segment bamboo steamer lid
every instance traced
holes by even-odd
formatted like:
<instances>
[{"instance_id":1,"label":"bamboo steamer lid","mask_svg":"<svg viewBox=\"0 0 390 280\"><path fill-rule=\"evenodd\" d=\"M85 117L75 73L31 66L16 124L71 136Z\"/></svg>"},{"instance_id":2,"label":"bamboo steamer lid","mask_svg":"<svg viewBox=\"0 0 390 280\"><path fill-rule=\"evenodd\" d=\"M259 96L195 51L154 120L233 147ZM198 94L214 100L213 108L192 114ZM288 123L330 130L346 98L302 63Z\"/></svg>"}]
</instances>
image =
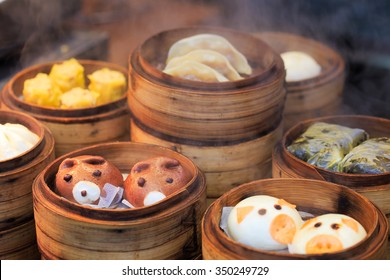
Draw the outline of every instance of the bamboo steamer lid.
<instances>
[{"instance_id":1,"label":"bamboo steamer lid","mask_svg":"<svg viewBox=\"0 0 390 280\"><path fill-rule=\"evenodd\" d=\"M267 259L271 260L328 259L384 259L386 252L388 223L382 211L366 198L346 187L324 181L292 178L281 178L277 179L267 179L250 182L233 189L214 201L206 211L202 223L202 250L203 258L208 260L237 259ZM360 222L367 231L367 237L357 244L345 250L336 253L303 255L281 252L260 250L239 243L228 237L219 226L223 207L232 207L242 200L253 195L268 195L283 199L297 206L297 210L308 212L317 215L328 213L338 213L348 215Z\"/></svg>"},{"instance_id":2,"label":"bamboo steamer lid","mask_svg":"<svg viewBox=\"0 0 390 280\"><path fill-rule=\"evenodd\" d=\"M3 101L2 108L6 110L20 111L28 114L34 117L48 127L54 136L56 143L56 157L76 149L95 144L121 140L128 140L129 114L127 104L127 91L119 100L93 107L78 109L62 109L46 107L24 102L22 96L24 81L34 77L38 73L49 73L53 65L63 61L55 61L47 63L31 66L21 71L12 77L10 81L6 84L1 93ZM95 71L103 68L107 68L121 72L127 77L127 69L115 64L103 61L79 60L79 63L84 67L85 75L91 74Z\"/></svg>"},{"instance_id":3,"label":"bamboo steamer lid","mask_svg":"<svg viewBox=\"0 0 390 280\"><path fill-rule=\"evenodd\" d=\"M167 148L147 144L126 142L116 142L91 146L67 154L53 161L36 179L33 184L34 206L37 234L38 247L44 259L190 259L198 257L201 249L200 222L206 207L205 180L203 174L194 163L184 156ZM158 156L172 157L180 161L183 166L191 172L192 180L178 192L158 203L149 206L132 209L98 209L73 203L61 197L54 192L54 178L60 164L66 157L73 157L79 155L100 155L115 165L124 173L128 173L133 165L139 161Z\"/></svg>"}]
</instances>

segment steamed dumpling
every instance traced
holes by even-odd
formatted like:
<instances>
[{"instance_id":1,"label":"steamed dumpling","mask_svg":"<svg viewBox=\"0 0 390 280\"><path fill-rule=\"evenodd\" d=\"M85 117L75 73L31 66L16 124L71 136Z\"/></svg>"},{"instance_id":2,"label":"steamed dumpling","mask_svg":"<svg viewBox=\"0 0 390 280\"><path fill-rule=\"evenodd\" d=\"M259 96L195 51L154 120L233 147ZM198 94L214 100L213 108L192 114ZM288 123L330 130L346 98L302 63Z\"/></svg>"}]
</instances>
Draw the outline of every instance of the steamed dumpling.
<instances>
[{"instance_id":1,"label":"steamed dumpling","mask_svg":"<svg viewBox=\"0 0 390 280\"><path fill-rule=\"evenodd\" d=\"M218 35L212 34L200 34L182 39L173 44L169 50L167 59L166 63L169 63L172 58L182 56L194 50L200 49L204 49L213 50L220 53L226 57L232 65L239 73L249 75L252 73L252 69L249 64L245 56L241 53L228 41L223 37Z\"/></svg>"},{"instance_id":2,"label":"steamed dumpling","mask_svg":"<svg viewBox=\"0 0 390 280\"><path fill-rule=\"evenodd\" d=\"M319 254L337 252L348 248L356 244L365 238L367 234L362 225L357 221L351 217L341 214L326 214L311 219L305 222L295 236L292 243L288 247L290 253L303 254Z\"/></svg>"},{"instance_id":3,"label":"steamed dumpling","mask_svg":"<svg viewBox=\"0 0 390 280\"><path fill-rule=\"evenodd\" d=\"M39 141L39 137L35 133L31 132L28 128L20 124L15 124L8 123L4 124L0 124L0 160L6 160L17 156L25 152L31 148Z\"/></svg>"},{"instance_id":4,"label":"steamed dumpling","mask_svg":"<svg viewBox=\"0 0 390 280\"><path fill-rule=\"evenodd\" d=\"M49 76L55 85L59 87L62 93L69 91L73 88L78 87L85 88L84 68L76 59L72 58L63 62L59 64L54 64L51 69Z\"/></svg>"},{"instance_id":5,"label":"steamed dumpling","mask_svg":"<svg viewBox=\"0 0 390 280\"><path fill-rule=\"evenodd\" d=\"M73 88L73 89L61 95L60 99L61 103L61 108L64 109L70 109L83 108L92 107L97 105L97 100L99 96L99 94L90 90L81 88Z\"/></svg>"},{"instance_id":6,"label":"steamed dumpling","mask_svg":"<svg viewBox=\"0 0 390 280\"><path fill-rule=\"evenodd\" d=\"M25 101L31 103L39 105L39 106L58 107L60 103L60 99L61 91L57 85L53 82L47 74L43 73L38 73L35 77L30 79L26 79L24 83L23 93L23 97Z\"/></svg>"},{"instance_id":7,"label":"steamed dumpling","mask_svg":"<svg viewBox=\"0 0 390 280\"><path fill-rule=\"evenodd\" d=\"M265 250L280 250L285 249L292 240L296 232L301 226L303 222L295 206L281 199L265 195L255 195L247 198L239 202L231 211L228 218L228 231L230 236L236 241L255 248Z\"/></svg>"},{"instance_id":8,"label":"steamed dumpling","mask_svg":"<svg viewBox=\"0 0 390 280\"><path fill-rule=\"evenodd\" d=\"M306 79L312 78L320 74L321 70L321 67L314 58L307 54L302 52L294 51L290 51L281 54L281 56L285 65L286 71L286 82L298 81Z\"/></svg>"},{"instance_id":9,"label":"steamed dumpling","mask_svg":"<svg viewBox=\"0 0 390 280\"><path fill-rule=\"evenodd\" d=\"M178 66L184 62L190 60L199 62L208 66L219 72L231 81L242 79L242 78L227 59L225 56L213 50L200 49L198 50L194 50L182 56L172 58L166 66L165 69L169 69Z\"/></svg>"},{"instance_id":10,"label":"steamed dumpling","mask_svg":"<svg viewBox=\"0 0 390 280\"><path fill-rule=\"evenodd\" d=\"M225 82L229 80L224 76L212 68L204 64L192 60L188 60L175 67L172 67L163 71L165 73L177 77L181 78L195 81L212 82Z\"/></svg>"}]
</instances>

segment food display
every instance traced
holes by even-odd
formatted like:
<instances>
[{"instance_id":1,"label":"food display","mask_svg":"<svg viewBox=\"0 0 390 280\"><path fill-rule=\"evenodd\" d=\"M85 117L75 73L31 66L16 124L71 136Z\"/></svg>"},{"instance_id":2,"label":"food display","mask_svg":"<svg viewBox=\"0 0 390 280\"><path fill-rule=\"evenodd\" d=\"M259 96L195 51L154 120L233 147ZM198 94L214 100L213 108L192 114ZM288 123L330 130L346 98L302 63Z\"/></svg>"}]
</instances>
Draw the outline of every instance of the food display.
<instances>
[{"instance_id":1,"label":"food display","mask_svg":"<svg viewBox=\"0 0 390 280\"><path fill-rule=\"evenodd\" d=\"M361 144L352 149L344 158L340 163L339 169L342 172L360 174L379 174L387 172L390 172L390 138L386 137L381 137L379 138L374 138L367 140Z\"/></svg>"},{"instance_id":2,"label":"food display","mask_svg":"<svg viewBox=\"0 0 390 280\"><path fill-rule=\"evenodd\" d=\"M337 252L348 248L358 243L366 237L367 233L363 226L357 221L351 217L343 214L334 213L330 213L317 216L307 212L298 211L295 205L291 204L285 200L266 195L255 195L241 200L238 204L233 207L225 207L224 211L231 209L227 216L223 212L220 226L230 238L242 244L258 249L268 251L280 251L287 252L291 254L320 254Z\"/></svg>"},{"instance_id":3,"label":"food display","mask_svg":"<svg viewBox=\"0 0 390 280\"><path fill-rule=\"evenodd\" d=\"M60 195L69 200L81 204L98 204L101 196L105 196L103 189L106 184L110 184L117 187L121 187L123 184L123 176L119 169L114 165L102 157L98 156L85 155L66 159L60 164L55 181L56 189Z\"/></svg>"},{"instance_id":4,"label":"food display","mask_svg":"<svg viewBox=\"0 0 390 280\"><path fill-rule=\"evenodd\" d=\"M174 43L169 49L164 72L173 76L191 80L207 82L218 82L233 81L243 79L239 74L248 75L252 74L252 69L248 62L246 57L241 53L227 40L221 36L213 34L198 34L180 40Z\"/></svg>"},{"instance_id":5,"label":"food display","mask_svg":"<svg viewBox=\"0 0 390 280\"><path fill-rule=\"evenodd\" d=\"M360 223L354 219L346 215L338 214L325 214L306 221L297 232L292 242L288 247L290 253L303 254L315 254L332 253L346 249L356 244L365 238L367 234L366 231Z\"/></svg>"},{"instance_id":6,"label":"food display","mask_svg":"<svg viewBox=\"0 0 390 280\"><path fill-rule=\"evenodd\" d=\"M287 147L288 151L300 159L318 167L333 171L339 171L339 163L343 160L344 156L350 152L355 147L370 137L364 130L356 128L351 128L339 125L320 122L316 122L310 126L307 130Z\"/></svg>"},{"instance_id":7,"label":"food display","mask_svg":"<svg viewBox=\"0 0 390 280\"><path fill-rule=\"evenodd\" d=\"M228 218L228 232L231 237L238 242L258 249L267 250L281 250L287 248L288 243L291 243L296 232L301 226L303 222L295 206L281 199L265 195L257 195L245 199L239 202L231 211Z\"/></svg>"},{"instance_id":8,"label":"food display","mask_svg":"<svg viewBox=\"0 0 390 280\"><path fill-rule=\"evenodd\" d=\"M132 168L130 173L124 182L125 196L126 200L130 202L135 207L147 206L155 203L174 193L186 185L191 180L191 175L189 171L185 169L179 161L175 159L166 157L157 157L138 162Z\"/></svg>"},{"instance_id":9,"label":"food display","mask_svg":"<svg viewBox=\"0 0 390 280\"><path fill-rule=\"evenodd\" d=\"M298 81L311 78L318 76L321 72L321 67L315 59L311 56L306 53L298 51L290 51L282 53L281 52L281 56L285 65L286 71L286 81L291 82Z\"/></svg>"},{"instance_id":10,"label":"food display","mask_svg":"<svg viewBox=\"0 0 390 280\"><path fill-rule=\"evenodd\" d=\"M87 76L89 82L87 90L86 86L85 69L77 60L73 58L63 62L52 66L49 74L43 73L38 73L35 77L24 80L23 95L24 101L42 106L65 109L71 109L86 108L96 106L107 103L120 99L126 90L126 78L124 74L118 71L105 68L97 70Z\"/></svg>"},{"instance_id":11,"label":"food display","mask_svg":"<svg viewBox=\"0 0 390 280\"><path fill-rule=\"evenodd\" d=\"M25 125L10 123L6 123L4 124L0 124L0 161L7 160L18 156L22 154L32 148L39 140L39 136L34 133L24 126Z\"/></svg>"}]
</instances>

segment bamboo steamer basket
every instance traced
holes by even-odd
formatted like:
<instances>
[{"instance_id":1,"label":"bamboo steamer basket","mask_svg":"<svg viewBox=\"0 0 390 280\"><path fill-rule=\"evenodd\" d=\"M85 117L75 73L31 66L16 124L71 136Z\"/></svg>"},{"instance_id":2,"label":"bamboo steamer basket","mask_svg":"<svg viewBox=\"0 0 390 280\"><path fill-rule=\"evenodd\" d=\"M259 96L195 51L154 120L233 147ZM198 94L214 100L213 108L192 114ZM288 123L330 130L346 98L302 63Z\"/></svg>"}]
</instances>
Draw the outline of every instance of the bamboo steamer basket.
<instances>
[{"instance_id":1,"label":"bamboo steamer basket","mask_svg":"<svg viewBox=\"0 0 390 280\"><path fill-rule=\"evenodd\" d=\"M35 259L39 258L36 242L33 212L32 187L32 183L34 179L54 158L54 139L49 130L35 119L26 114L18 112L12 112L0 110L0 123L20 123L39 136L39 141L29 150L18 156L11 159L0 161L0 259Z\"/></svg>"},{"instance_id":2,"label":"bamboo steamer basket","mask_svg":"<svg viewBox=\"0 0 390 280\"><path fill-rule=\"evenodd\" d=\"M143 142L168 147L185 155L195 162L202 170L206 176L207 188L207 197L212 199L218 197L227 191L243 183L262 178L271 178L271 167L272 149L277 142L281 139L282 133L282 123L269 133L249 141L240 142L236 142L220 146L210 146L196 145L189 143L183 143L167 138L162 135L156 135L155 132L144 127L142 128L132 120L131 123L131 139L135 142Z\"/></svg>"},{"instance_id":3,"label":"bamboo steamer basket","mask_svg":"<svg viewBox=\"0 0 390 280\"><path fill-rule=\"evenodd\" d=\"M316 180L281 178L283 179L267 179L250 182L242 185L226 193L218 199L207 209L202 222L202 250L203 258L208 260L235 259L239 260L246 259L292 260L311 259L384 259L387 241L388 223L383 213L368 199L346 187L332 183ZM284 199L289 202L297 205L297 210L319 215L327 213L338 213L348 215L360 222L367 231L367 237L356 245L345 250L336 253L303 255L280 252L260 250L241 244L228 237L219 226L223 207L235 206L239 201L254 195L268 195Z\"/></svg>"},{"instance_id":4,"label":"bamboo steamer basket","mask_svg":"<svg viewBox=\"0 0 390 280\"><path fill-rule=\"evenodd\" d=\"M124 93L120 100L90 108L74 109L60 109L40 106L25 102L21 99L25 79L33 78L38 73L49 73L52 66L56 63L60 63L63 61L57 61L33 66L25 69L16 74L4 87L2 93L3 104L2 105L3 109L13 110L28 113L40 121L48 127L54 136L56 143L55 148L56 156L62 155L73 150L95 144L114 141L129 140L129 114L127 104L127 93ZM79 60L79 63L84 67L85 75L91 74L95 71L106 67L107 68L121 72L127 77L127 69L117 65L101 61Z\"/></svg>"},{"instance_id":5,"label":"bamboo steamer basket","mask_svg":"<svg viewBox=\"0 0 390 280\"><path fill-rule=\"evenodd\" d=\"M206 208L206 192L205 179L202 173L190 159L176 152L166 148L148 144L125 142L115 142L90 146L67 154L55 160L35 179L33 186L34 210L36 225L38 247L44 259L168 259L191 259L199 256L201 251L201 237L200 222ZM73 203L59 196L53 191L55 175L61 162L66 158L81 155L100 155L117 166L124 173L128 173L133 165L137 162L154 156L165 156L177 159L192 173L192 180L180 191L158 203L145 207L134 209L97 209Z\"/></svg>"},{"instance_id":6,"label":"bamboo steamer basket","mask_svg":"<svg viewBox=\"0 0 390 280\"><path fill-rule=\"evenodd\" d=\"M191 158L205 173L207 180L207 197L218 197L227 190L249 180L270 177L270 151L280 137L281 122L285 96L284 80L285 74L283 63L279 55L261 41L248 34L226 29L206 27L190 27L165 31L149 38L134 51L129 60L129 76L130 84L128 102L132 117L131 136L132 141L156 144L172 148ZM223 36L245 55L253 69L253 74L239 81L216 83L207 83L176 78L162 72L169 49L173 43L180 39L202 33L210 33Z\"/></svg>"},{"instance_id":7,"label":"bamboo steamer basket","mask_svg":"<svg viewBox=\"0 0 390 280\"><path fill-rule=\"evenodd\" d=\"M165 31L151 37L142 44L132 53L129 63L129 77L131 81L128 99L128 103L132 116L144 125L155 130L160 133L188 141L201 141L211 145L220 144L227 141L234 141L253 138L266 131L270 131L281 119L285 97L284 80L285 72L282 60L273 50L260 40L250 35L232 30L207 27L190 27ZM213 33L224 37L246 56L253 69L253 74L241 80L217 83L209 83L187 80L171 76L162 72L170 46L180 39L202 33Z\"/></svg>"},{"instance_id":8,"label":"bamboo steamer basket","mask_svg":"<svg viewBox=\"0 0 390 280\"><path fill-rule=\"evenodd\" d=\"M339 114L341 110L343 92L345 80L345 62L341 55L336 51L321 42L294 34L279 32L260 32L253 35L263 40L271 46L274 50L280 54L288 51L299 51L304 52L310 55L320 64L322 71L318 76L300 81L296 81L286 82L287 95L284 113L284 126L286 130L300 121L310 118Z\"/></svg>"},{"instance_id":9,"label":"bamboo steamer basket","mask_svg":"<svg viewBox=\"0 0 390 280\"><path fill-rule=\"evenodd\" d=\"M360 115L349 115L347 116L330 116L306 120L300 122L285 133L281 142L277 144L273 152L272 169L272 176L275 178L305 178L329 181L347 186L368 198L373 202L385 213L388 220L390 223L390 172L378 175L356 174L350 174L333 172L308 164L289 153L286 148L293 141L308 128L310 124L319 121L338 124L357 128L361 128L368 132L371 138L384 136L390 138L390 120L376 117ZM390 253L388 257L390 260Z\"/></svg>"},{"instance_id":10,"label":"bamboo steamer basket","mask_svg":"<svg viewBox=\"0 0 390 280\"><path fill-rule=\"evenodd\" d=\"M291 178L303 178L323 180L347 186L365 196L375 203L385 214L390 215L390 172L377 175L357 174L352 174L333 172L311 165L297 158L287 151L287 147L313 123L319 121L347 126L353 128L359 128L363 129L369 134L371 138L383 136L390 137L390 120L376 117L357 115L350 115L346 116L330 116L307 120L299 123L286 132L283 137L281 142L276 146L273 155L273 161L272 174L274 178L284 177Z\"/></svg>"}]
</instances>

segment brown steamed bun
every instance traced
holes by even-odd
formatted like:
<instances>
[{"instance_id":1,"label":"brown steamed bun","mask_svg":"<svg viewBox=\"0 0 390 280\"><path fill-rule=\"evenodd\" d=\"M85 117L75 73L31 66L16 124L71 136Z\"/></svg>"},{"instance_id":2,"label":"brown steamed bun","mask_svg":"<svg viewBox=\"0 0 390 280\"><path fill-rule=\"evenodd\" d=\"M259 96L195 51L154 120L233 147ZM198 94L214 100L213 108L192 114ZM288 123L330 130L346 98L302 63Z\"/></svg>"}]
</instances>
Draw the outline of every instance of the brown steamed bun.
<instances>
[{"instance_id":1,"label":"brown steamed bun","mask_svg":"<svg viewBox=\"0 0 390 280\"><path fill-rule=\"evenodd\" d=\"M123 178L122 174L118 168L107 160L100 156L86 155L70 158L66 158L60 165L57 173L55 182L58 193L65 198L73 202L81 204L98 204L100 197L103 188L106 182L118 187L123 186Z\"/></svg>"},{"instance_id":2,"label":"brown steamed bun","mask_svg":"<svg viewBox=\"0 0 390 280\"><path fill-rule=\"evenodd\" d=\"M136 163L132 168L124 183L124 197L135 207L140 207L149 205L157 202L172 194L182 188L191 180L192 176L189 170L185 169L179 161L175 159L166 157L155 157Z\"/></svg>"}]
</instances>

